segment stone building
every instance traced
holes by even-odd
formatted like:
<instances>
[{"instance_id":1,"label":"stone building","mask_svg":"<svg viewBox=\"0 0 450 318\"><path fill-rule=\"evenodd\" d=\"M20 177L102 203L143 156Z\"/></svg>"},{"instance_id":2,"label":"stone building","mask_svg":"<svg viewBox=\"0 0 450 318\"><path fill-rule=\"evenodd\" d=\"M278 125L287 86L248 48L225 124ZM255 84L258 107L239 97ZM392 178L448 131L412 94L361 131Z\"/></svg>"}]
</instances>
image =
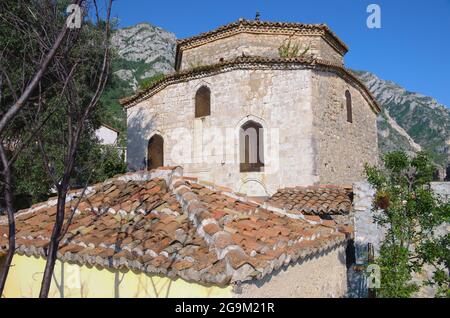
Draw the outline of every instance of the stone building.
<instances>
[{"instance_id":1,"label":"stone building","mask_svg":"<svg viewBox=\"0 0 450 318\"><path fill-rule=\"evenodd\" d=\"M349 48L325 25L319 24L281 23L241 20L177 42L176 73L168 76L147 89L121 101L127 112L128 138L128 164L132 171L164 165L182 165L186 174L223 184L243 193L258 196L273 195L279 188L320 184L349 184L362 179L364 163L375 164L378 158L376 116L381 109L368 91L344 66L343 58Z\"/></svg>"},{"instance_id":2,"label":"stone building","mask_svg":"<svg viewBox=\"0 0 450 318\"><path fill-rule=\"evenodd\" d=\"M119 138L119 131L116 129L108 125L104 124L102 124L95 132L95 134L99 141L101 145L107 145L116 146L118 142Z\"/></svg>"}]
</instances>

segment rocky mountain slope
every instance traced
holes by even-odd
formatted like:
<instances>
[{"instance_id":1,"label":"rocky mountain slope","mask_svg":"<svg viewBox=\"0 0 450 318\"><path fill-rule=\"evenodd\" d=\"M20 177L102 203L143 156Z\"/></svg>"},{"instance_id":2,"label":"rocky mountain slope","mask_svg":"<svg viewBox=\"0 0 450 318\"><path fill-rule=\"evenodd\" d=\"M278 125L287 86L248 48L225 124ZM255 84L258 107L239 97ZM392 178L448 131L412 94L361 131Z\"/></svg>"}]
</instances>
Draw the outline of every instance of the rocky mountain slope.
<instances>
[{"instance_id":1,"label":"rocky mountain slope","mask_svg":"<svg viewBox=\"0 0 450 318\"><path fill-rule=\"evenodd\" d=\"M124 138L126 132L125 113L118 101L119 99L132 94L144 81L161 74L166 74L174 71L173 67L175 54L176 40L175 35L160 28L147 23L141 23L133 26L115 30L111 39L111 44L113 49L112 72L110 79L102 97L102 102L106 105L107 113L104 122L120 130Z\"/></svg>"},{"instance_id":2,"label":"rocky mountain slope","mask_svg":"<svg viewBox=\"0 0 450 318\"><path fill-rule=\"evenodd\" d=\"M449 145L445 143L450 139L450 109L438 103L433 98L410 92L393 82L382 80L372 73L363 71L354 71L355 75L368 87L382 107L383 111L378 118L379 142L381 153L402 149L410 153L426 150L431 152L435 162L442 166L448 165L449 154ZM115 49L116 56L112 64L113 68L113 76L104 97L104 101L111 110L111 118L109 122L125 132L124 112L118 103L118 99L129 95L140 86L143 80L162 74L173 72L176 38L174 34L147 23L142 23L134 26L116 30L112 38L112 44Z\"/></svg>"},{"instance_id":3,"label":"rocky mountain slope","mask_svg":"<svg viewBox=\"0 0 450 318\"><path fill-rule=\"evenodd\" d=\"M112 37L112 44L118 55L113 64L113 69L116 75L121 79L130 83L133 89L137 88L139 82L144 79L154 76L161 73L167 73L173 71L173 65L175 54L176 39L175 35L160 28L146 23L141 23L134 26L120 29L117 30Z\"/></svg>"},{"instance_id":4,"label":"rocky mountain slope","mask_svg":"<svg viewBox=\"0 0 450 318\"><path fill-rule=\"evenodd\" d=\"M409 91L394 82L382 80L372 73L368 72L355 71L355 73L360 79L369 89L382 107L383 111L378 118L379 140L379 145L382 152L386 152L396 149L403 149L409 151L425 150L431 152L435 162L443 166L448 163L449 155L449 146L447 142L450 138L450 109L439 103L433 98Z\"/></svg>"}]
</instances>

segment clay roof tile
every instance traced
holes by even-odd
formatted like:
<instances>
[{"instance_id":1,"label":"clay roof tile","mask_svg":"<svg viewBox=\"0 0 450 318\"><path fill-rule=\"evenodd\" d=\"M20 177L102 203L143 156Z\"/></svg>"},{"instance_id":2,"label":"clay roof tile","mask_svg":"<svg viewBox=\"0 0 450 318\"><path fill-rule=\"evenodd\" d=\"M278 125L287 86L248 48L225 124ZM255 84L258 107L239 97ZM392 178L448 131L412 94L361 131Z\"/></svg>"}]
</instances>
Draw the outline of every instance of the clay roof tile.
<instances>
[{"instance_id":1,"label":"clay roof tile","mask_svg":"<svg viewBox=\"0 0 450 318\"><path fill-rule=\"evenodd\" d=\"M318 218L294 219L261 207L267 202L257 202L235 194L231 196L212 185L203 185L192 179L178 179L169 186L163 178L150 176L145 180L136 180L144 173L138 172L135 180L132 173L109 179L108 183L96 185L95 193L82 198L79 207L92 209L76 213L57 255L60 259L107 267L137 269L152 273L183 277L207 283L229 282L238 277L242 280L241 268L246 266L255 270L245 270L246 279L261 277L271 272L275 265L280 266L281 262L307 255L301 249L313 249L317 244L299 242L315 239L331 244L339 244L347 239L345 233L350 233L353 229L341 227L342 234L335 229L338 225L332 222L322 221L322 225L309 223L308 219L318 221ZM19 211L17 219L17 247L19 252L40 255L43 247L47 246L54 218L49 215L56 210L43 207L39 210ZM293 193L297 201L295 208L305 200L304 196L299 198L302 193L309 193L316 197L320 207L325 208L334 204L320 201L333 197L328 193L317 193L317 189L294 188L285 190ZM0 223L0 254L7 248L8 227ZM280 191L268 200L269 206L274 198L279 199L284 206L285 191ZM162 171L154 170L155 174L161 175ZM164 170L170 174L175 170ZM142 212L134 211L139 207ZM142 200L146 200L143 208ZM187 195L180 197L182 192Z\"/></svg>"}]
</instances>

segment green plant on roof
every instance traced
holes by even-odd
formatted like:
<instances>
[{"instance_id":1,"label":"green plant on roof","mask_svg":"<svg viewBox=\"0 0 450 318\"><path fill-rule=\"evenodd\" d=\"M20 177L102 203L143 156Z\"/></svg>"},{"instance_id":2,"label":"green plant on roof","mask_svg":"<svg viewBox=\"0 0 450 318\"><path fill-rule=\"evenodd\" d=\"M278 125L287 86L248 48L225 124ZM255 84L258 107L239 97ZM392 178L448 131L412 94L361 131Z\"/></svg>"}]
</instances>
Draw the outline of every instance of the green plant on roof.
<instances>
[{"instance_id":1,"label":"green plant on roof","mask_svg":"<svg viewBox=\"0 0 450 318\"><path fill-rule=\"evenodd\" d=\"M146 78L140 81L139 84L140 89L144 90L150 87L156 83L157 82L163 79L165 75L163 73L159 73L147 78Z\"/></svg>"},{"instance_id":2,"label":"green plant on roof","mask_svg":"<svg viewBox=\"0 0 450 318\"><path fill-rule=\"evenodd\" d=\"M202 66L201 62L197 60L192 60L194 61L189 61L188 65L188 69L193 70L200 68Z\"/></svg>"},{"instance_id":3,"label":"green plant on roof","mask_svg":"<svg viewBox=\"0 0 450 318\"><path fill-rule=\"evenodd\" d=\"M300 53L300 45L297 43L292 44L292 39L290 36L289 38L284 40L282 44L278 49L279 57L283 58L287 58L300 57L305 55L310 49L310 45L307 45L304 50Z\"/></svg>"}]
</instances>

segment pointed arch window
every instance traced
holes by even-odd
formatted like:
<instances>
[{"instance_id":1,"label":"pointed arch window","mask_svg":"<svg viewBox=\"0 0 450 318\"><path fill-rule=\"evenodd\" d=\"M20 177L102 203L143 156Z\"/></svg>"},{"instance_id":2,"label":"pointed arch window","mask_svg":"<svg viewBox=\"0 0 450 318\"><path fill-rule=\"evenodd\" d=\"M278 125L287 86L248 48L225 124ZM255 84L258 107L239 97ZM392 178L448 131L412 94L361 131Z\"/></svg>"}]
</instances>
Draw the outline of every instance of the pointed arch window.
<instances>
[{"instance_id":1,"label":"pointed arch window","mask_svg":"<svg viewBox=\"0 0 450 318\"><path fill-rule=\"evenodd\" d=\"M351 123L353 122L352 113L352 102L351 95L349 91L350 90L346 90L345 95L346 103L347 121L347 122Z\"/></svg>"},{"instance_id":2,"label":"pointed arch window","mask_svg":"<svg viewBox=\"0 0 450 318\"><path fill-rule=\"evenodd\" d=\"M197 91L195 97L195 118L199 118L203 117L211 115L210 114L210 89L206 86L201 86Z\"/></svg>"},{"instance_id":3,"label":"pointed arch window","mask_svg":"<svg viewBox=\"0 0 450 318\"><path fill-rule=\"evenodd\" d=\"M239 137L240 151L240 172L259 172L263 171L264 163L264 152L263 127L258 123L254 121L248 121L241 126L240 131Z\"/></svg>"}]
</instances>

